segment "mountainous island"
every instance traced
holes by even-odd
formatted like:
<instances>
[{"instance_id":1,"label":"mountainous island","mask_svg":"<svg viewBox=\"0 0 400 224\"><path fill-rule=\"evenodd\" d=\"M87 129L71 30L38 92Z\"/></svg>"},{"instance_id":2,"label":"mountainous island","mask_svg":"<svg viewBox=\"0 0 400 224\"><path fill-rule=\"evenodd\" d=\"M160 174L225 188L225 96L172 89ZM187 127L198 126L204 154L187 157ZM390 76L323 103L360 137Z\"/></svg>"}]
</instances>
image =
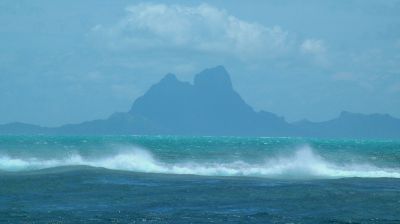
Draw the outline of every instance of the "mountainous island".
<instances>
[{"instance_id":1,"label":"mountainous island","mask_svg":"<svg viewBox=\"0 0 400 224\"><path fill-rule=\"evenodd\" d=\"M368 115L346 112L342 112L337 118L323 122L315 122L305 121L289 123L282 117L266 111L255 111L251 106L247 104L233 88L229 74L222 65L202 71L196 75L193 83L179 81L174 74L168 74L158 83L154 85L142 96L136 99L129 111L122 113L115 113L106 119L89 121L78 124L69 124L53 128L43 127L21 123L11 123L0 125L0 134L5 135L127 135L135 134L154 135L196 135L219 136L260 136L283 137L311 137L334 138L400 138L400 120L386 114L374 114Z\"/></svg>"}]
</instances>

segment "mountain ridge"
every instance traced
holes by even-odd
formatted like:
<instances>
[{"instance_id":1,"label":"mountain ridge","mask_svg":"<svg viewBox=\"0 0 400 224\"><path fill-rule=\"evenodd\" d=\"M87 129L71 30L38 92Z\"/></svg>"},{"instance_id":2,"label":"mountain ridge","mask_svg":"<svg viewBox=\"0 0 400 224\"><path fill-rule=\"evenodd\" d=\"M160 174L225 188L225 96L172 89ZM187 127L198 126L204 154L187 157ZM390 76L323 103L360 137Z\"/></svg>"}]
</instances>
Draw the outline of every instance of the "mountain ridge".
<instances>
[{"instance_id":1,"label":"mountain ridge","mask_svg":"<svg viewBox=\"0 0 400 224\"><path fill-rule=\"evenodd\" d=\"M119 135L123 134L170 135L260 136L283 137L311 137L334 138L400 138L400 120L386 114L375 114L367 115L342 111L338 117L322 122L313 122L305 120L299 122L289 123L282 117L267 111L256 111L242 99L240 95L234 90L230 76L223 66L218 66L213 68L208 68L195 75L193 83L180 81L174 74L168 73L157 83L151 86L147 92L135 100L128 112L115 113L107 118L83 122L78 124L69 124L51 128L21 123L11 123L0 125L0 134L8 134L12 135L21 134L66 135Z\"/></svg>"}]
</instances>

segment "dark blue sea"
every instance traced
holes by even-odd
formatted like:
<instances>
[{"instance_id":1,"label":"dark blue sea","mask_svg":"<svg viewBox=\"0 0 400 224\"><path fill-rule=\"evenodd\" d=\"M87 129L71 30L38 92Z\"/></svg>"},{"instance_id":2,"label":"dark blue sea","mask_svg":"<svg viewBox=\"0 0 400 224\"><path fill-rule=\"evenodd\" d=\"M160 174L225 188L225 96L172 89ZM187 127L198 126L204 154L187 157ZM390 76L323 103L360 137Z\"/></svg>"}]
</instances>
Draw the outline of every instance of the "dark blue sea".
<instances>
[{"instance_id":1,"label":"dark blue sea","mask_svg":"<svg viewBox=\"0 0 400 224\"><path fill-rule=\"evenodd\" d=\"M59 136L1 136L0 141L0 223L281 223L294 224L375 223L400 224L400 140L339 140L288 138L203 137L141 136L64 137Z\"/></svg>"}]
</instances>

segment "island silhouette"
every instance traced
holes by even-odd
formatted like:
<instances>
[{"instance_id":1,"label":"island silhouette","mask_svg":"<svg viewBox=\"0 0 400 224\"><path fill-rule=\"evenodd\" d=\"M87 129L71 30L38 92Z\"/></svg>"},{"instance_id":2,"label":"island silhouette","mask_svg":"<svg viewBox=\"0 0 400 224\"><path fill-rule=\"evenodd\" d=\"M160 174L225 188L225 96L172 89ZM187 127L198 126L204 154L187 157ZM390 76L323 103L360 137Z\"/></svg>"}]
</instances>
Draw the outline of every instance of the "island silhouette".
<instances>
[{"instance_id":1,"label":"island silhouette","mask_svg":"<svg viewBox=\"0 0 400 224\"><path fill-rule=\"evenodd\" d=\"M299 122L289 123L282 117L267 111L256 111L242 99L240 95L234 90L229 74L223 66L206 69L195 76L193 84L178 80L174 74L168 74L156 84L152 86L144 95L136 99L129 112L115 113L106 119L89 121L77 124L69 124L51 128L16 122L0 125L0 134L7 135L141 135L195 135L218 136L257 136L280 137L311 137L334 138L400 138L400 120L387 114L373 114L367 115L343 111L337 118L322 122L313 122L305 120Z\"/></svg>"}]
</instances>

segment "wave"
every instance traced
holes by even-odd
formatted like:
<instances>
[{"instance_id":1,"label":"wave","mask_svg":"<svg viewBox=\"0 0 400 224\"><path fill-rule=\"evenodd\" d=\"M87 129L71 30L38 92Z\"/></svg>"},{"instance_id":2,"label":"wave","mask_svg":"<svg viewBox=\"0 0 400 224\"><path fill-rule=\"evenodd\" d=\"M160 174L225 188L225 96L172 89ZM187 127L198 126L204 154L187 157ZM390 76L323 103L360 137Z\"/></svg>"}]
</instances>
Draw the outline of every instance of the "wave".
<instances>
[{"instance_id":1,"label":"wave","mask_svg":"<svg viewBox=\"0 0 400 224\"><path fill-rule=\"evenodd\" d=\"M174 163L168 163L160 161L154 158L152 154L148 151L140 149L134 149L127 152L123 152L103 158L97 159L91 159L85 158L78 154L74 154L62 159L17 158L13 158L9 156L0 156L0 170L9 171L23 171L34 170L64 166L86 166L99 167L108 169L150 173L177 174L202 175L209 176L244 176L278 178L345 178L349 177L380 178L384 177L391 178L400 178L400 169L378 167L370 164L351 164L339 165L328 161L316 153L309 147L302 147L289 156L277 156L273 158L266 158L265 162L253 164L239 160L234 162L225 163L221 162L196 162Z\"/></svg>"}]
</instances>

